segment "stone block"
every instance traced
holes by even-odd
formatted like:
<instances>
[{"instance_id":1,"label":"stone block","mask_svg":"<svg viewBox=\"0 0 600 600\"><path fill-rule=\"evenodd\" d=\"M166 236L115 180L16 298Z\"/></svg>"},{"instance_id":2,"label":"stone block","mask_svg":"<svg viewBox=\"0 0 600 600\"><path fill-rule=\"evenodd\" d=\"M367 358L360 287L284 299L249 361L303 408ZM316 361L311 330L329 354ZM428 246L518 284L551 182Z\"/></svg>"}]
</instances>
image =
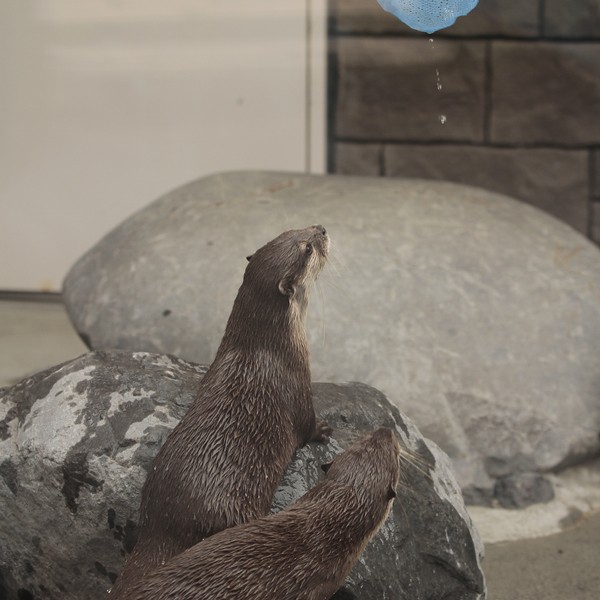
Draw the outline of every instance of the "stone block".
<instances>
[{"instance_id":1,"label":"stone block","mask_svg":"<svg viewBox=\"0 0 600 600\"><path fill-rule=\"evenodd\" d=\"M523 2L518 0L482 0L467 16L459 18L453 26L435 33L435 38L442 36L494 36L535 37L538 33L538 1ZM404 35L427 36L410 28L392 15L384 11L375 0L331 0L330 5L334 23L334 31L340 33L396 33Z\"/></svg>"},{"instance_id":2,"label":"stone block","mask_svg":"<svg viewBox=\"0 0 600 600\"><path fill-rule=\"evenodd\" d=\"M494 496L501 507L511 509L524 508L533 504L551 501L554 497L554 490L551 482L543 476L537 473L520 473L498 479L494 488Z\"/></svg>"},{"instance_id":3,"label":"stone block","mask_svg":"<svg viewBox=\"0 0 600 600\"><path fill-rule=\"evenodd\" d=\"M568 38L600 38L600 0L578 0L569 2L564 0L545 0L544 19L544 32L546 36Z\"/></svg>"},{"instance_id":4,"label":"stone block","mask_svg":"<svg viewBox=\"0 0 600 600\"><path fill-rule=\"evenodd\" d=\"M338 174L379 176L381 174L383 145L378 144L335 143L334 173Z\"/></svg>"},{"instance_id":5,"label":"stone block","mask_svg":"<svg viewBox=\"0 0 600 600\"><path fill-rule=\"evenodd\" d=\"M600 44L591 43L569 44L506 42L493 42L492 53L491 140L496 143L515 144L529 144L581 145L598 144L600 136Z\"/></svg>"},{"instance_id":6,"label":"stone block","mask_svg":"<svg viewBox=\"0 0 600 600\"><path fill-rule=\"evenodd\" d=\"M514 197L540 208L566 222L583 233L587 233L588 221L588 153L582 150L541 149L527 148L499 148L462 145L386 145L384 153L385 175L445 180L477 186Z\"/></svg>"},{"instance_id":7,"label":"stone block","mask_svg":"<svg viewBox=\"0 0 600 600\"><path fill-rule=\"evenodd\" d=\"M337 39L336 46L338 57L338 81L335 117L336 137L341 138L372 140L432 140L483 141L484 107L484 43L453 40L436 40L433 44L426 38L384 38L380 39L353 37Z\"/></svg>"}]
</instances>

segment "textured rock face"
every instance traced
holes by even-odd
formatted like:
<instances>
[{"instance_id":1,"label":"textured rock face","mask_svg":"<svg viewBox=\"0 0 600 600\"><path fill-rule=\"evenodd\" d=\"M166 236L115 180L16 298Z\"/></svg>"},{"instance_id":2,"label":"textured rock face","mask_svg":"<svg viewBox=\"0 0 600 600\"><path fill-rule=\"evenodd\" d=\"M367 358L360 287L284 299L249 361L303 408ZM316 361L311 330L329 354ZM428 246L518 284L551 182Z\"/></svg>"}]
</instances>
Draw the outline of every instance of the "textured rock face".
<instances>
[{"instance_id":1,"label":"textured rock face","mask_svg":"<svg viewBox=\"0 0 600 600\"><path fill-rule=\"evenodd\" d=\"M205 368L172 357L142 353L96 352L48 370L0 392L0 575L0 596L7 599L38 598L50 599L102 598L119 572L124 555L134 544L139 496L145 475L158 448L188 406ZM294 501L318 480L321 465L363 433L384 425L394 427L414 456L413 464L405 463L393 514L368 548L337 598L442 599L451 591L459 598L483 598L484 584L479 562L483 547L463 506L460 491L449 468L447 458L392 407L381 393L364 385L314 384L316 410L337 429L329 446L313 444L300 451L285 475L275 498L274 511Z\"/></svg>"},{"instance_id":2,"label":"textured rock face","mask_svg":"<svg viewBox=\"0 0 600 600\"><path fill-rule=\"evenodd\" d=\"M460 483L472 501L490 502L496 480L513 474L551 470L599 451L600 407L597 401L600 364L600 251L569 227L528 206L482 190L439 182L259 173L230 173L201 179L164 197L119 226L76 264L65 281L65 298L75 326L96 348L117 347L125 349L168 352L201 363L209 363L215 353L245 267L244 257L284 229L320 222L329 230L333 242L331 264L311 302L309 319L314 379L337 382L360 380L379 388L452 458Z\"/></svg>"}]
</instances>

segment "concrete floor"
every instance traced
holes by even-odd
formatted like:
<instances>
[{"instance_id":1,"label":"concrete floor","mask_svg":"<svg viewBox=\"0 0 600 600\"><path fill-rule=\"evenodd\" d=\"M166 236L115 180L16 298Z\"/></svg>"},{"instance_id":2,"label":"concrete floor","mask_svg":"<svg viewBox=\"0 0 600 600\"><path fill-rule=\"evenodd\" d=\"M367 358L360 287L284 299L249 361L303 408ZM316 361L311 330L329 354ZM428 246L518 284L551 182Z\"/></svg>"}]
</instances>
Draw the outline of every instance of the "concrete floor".
<instances>
[{"instance_id":1,"label":"concrete floor","mask_svg":"<svg viewBox=\"0 0 600 600\"><path fill-rule=\"evenodd\" d=\"M17 302L0 300L0 387L11 385L31 374L48 367L76 357L87 351L86 347L77 335L71 325L62 304L51 302Z\"/></svg>"},{"instance_id":2,"label":"concrete floor","mask_svg":"<svg viewBox=\"0 0 600 600\"><path fill-rule=\"evenodd\" d=\"M559 505L539 505L528 512L473 508L471 512L486 544L486 558L483 565L487 581L490 600L600 600L600 594L600 513L593 510L598 507L600 465L597 461L583 472L562 478L556 483L564 488L557 493L561 501ZM11 385L32 373L78 356L87 350L71 326L63 306L59 303L21 302L0 300L0 387ZM551 513L568 506L575 516L569 526L563 525L569 520L562 519L559 525ZM542 530L551 531L557 527L566 529L559 534L540 536ZM527 535L541 537L514 540L513 538ZM512 541L497 542L501 539L512 539ZM582 480L588 483L581 489Z\"/></svg>"}]
</instances>

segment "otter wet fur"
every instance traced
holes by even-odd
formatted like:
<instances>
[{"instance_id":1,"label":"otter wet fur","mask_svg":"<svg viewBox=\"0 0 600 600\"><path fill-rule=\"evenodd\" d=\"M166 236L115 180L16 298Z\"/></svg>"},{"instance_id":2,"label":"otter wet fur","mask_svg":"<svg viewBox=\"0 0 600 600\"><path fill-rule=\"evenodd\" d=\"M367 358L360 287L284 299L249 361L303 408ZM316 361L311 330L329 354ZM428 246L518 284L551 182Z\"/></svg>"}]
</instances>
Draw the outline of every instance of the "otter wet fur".
<instances>
[{"instance_id":1,"label":"otter wet fur","mask_svg":"<svg viewBox=\"0 0 600 600\"><path fill-rule=\"evenodd\" d=\"M225 529L268 514L276 487L295 450L309 441L327 442L331 430L326 423L316 421L312 400L308 345L304 327L304 318L311 287L326 262L330 240L324 227L316 225L304 229L284 232L249 257L244 276L215 359L201 382L197 397L184 417L171 433L156 456L142 491L138 540L110 594L111 598L129 598L132 586L157 566L203 539Z\"/></svg>"},{"instance_id":2,"label":"otter wet fur","mask_svg":"<svg viewBox=\"0 0 600 600\"><path fill-rule=\"evenodd\" d=\"M327 600L339 589L368 542L384 522L390 509L398 480L400 448L395 434L390 429L382 428L364 438L336 457L327 470L325 479L294 504L280 512L221 532L187 550L144 578L128 598L136 600Z\"/></svg>"}]
</instances>

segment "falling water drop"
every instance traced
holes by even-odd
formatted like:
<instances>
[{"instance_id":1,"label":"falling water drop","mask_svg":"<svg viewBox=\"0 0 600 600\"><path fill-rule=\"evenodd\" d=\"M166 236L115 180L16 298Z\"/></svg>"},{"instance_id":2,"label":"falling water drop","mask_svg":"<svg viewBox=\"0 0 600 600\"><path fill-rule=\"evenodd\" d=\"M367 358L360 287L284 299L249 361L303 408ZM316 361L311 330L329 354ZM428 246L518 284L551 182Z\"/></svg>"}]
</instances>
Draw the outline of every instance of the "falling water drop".
<instances>
[{"instance_id":1,"label":"falling water drop","mask_svg":"<svg viewBox=\"0 0 600 600\"><path fill-rule=\"evenodd\" d=\"M443 87L441 82L440 71L438 67L435 68L436 82L436 89L440 92L442 91ZM447 121L447 115L443 114L438 115L438 119L442 125L445 125ZM434 39L429 37L429 42L432 44L431 47L434 52L435 49L433 43Z\"/></svg>"}]
</instances>

